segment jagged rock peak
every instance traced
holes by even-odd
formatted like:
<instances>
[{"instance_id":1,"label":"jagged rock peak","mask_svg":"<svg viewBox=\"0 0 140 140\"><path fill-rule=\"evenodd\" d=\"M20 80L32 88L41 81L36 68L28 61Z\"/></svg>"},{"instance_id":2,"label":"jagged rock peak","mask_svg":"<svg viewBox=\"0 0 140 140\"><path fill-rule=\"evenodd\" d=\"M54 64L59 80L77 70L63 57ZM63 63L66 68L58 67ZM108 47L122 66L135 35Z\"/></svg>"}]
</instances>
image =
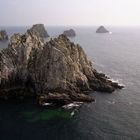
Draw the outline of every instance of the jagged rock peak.
<instances>
[{"instance_id":1,"label":"jagged rock peak","mask_svg":"<svg viewBox=\"0 0 140 140\"><path fill-rule=\"evenodd\" d=\"M10 42L8 46L8 48L10 48L14 49L14 50L19 57L20 57L21 54L23 57L23 54L25 59L25 55L27 59L28 59L30 55L30 53L32 50L33 49L38 49L43 47L44 46L44 42L42 38L41 37L36 35L37 34L33 32L29 30L24 34L23 35L19 34L15 34L10 38Z\"/></svg>"},{"instance_id":2,"label":"jagged rock peak","mask_svg":"<svg viewBox=\"0 0 140 140\"><path fill-rule=\"evenodd\" d=\"M27 31L26 33L22 35L20 34L15 34L10 38L10 42L8 46L8 48L4 49L0 52L0 85L1 89L7 90L10 88L10 89L14 88L16 89L17 87L17 83L18 85L19 83L22 89L22 82L27 80L28 73L27 71L27 67L30 56L33 50L38 50L43 48L44 44L44 43L40 37L33 33L34 32ZM11 87L6 87L10 84L9 83L13 85ZM21 78L20 83L17 81Z\"/></svg>"},{"instance_id":3,"label":"jagged rock peak","mask_svg":"<svg viewBox=\"0 0 140 140\"><path fill-rule=\"evenodd\" d=\"M32 26L29 30L35 33L42 38L44 38L49 37L49 36L43 24L36 24Z\"/></svg>"},{"instance_id":4,"label":"jagged rock peak","mask_svg":"<svg viewBox=\"0 0 140 140\"><path fill-rule=\"evenodd\" d=\"M65 31L62 33L68 37L72 37L76 36L76 34L74 30L72 29L70 29Z\"/></svg>"},{"instance_id":5,"label":"jagged rock peak","mask_svg":"<svg viewBox=\"0 0 140 140\"><path fill-rule=\"evenodd\" d=\"M44 94L44 100L55 101L59 102L60 101L68 102L77 101L93 101L93 99L86 95L82 94L86 91L92 91L113 92L114 90L122 87L117 84L112 82L103 74L98 72L92 67L92 63L87 57L84 51L81 46L72 42L64 35L60 35L59 37L52 39L48 42L44 44L38 35L28 30L24 35L16 34L11 37L9 47L5 49L0 52L0 97L5 97L26 96L35 95L35 96Z\"/></svg>"},{"instance_id":6,"label":"jagged rock peak","mask_svg":"<svg viewBox=\"0 0 140 140\"><path fill-rule=\"evenodd\" d=\"M1 30L0 33L0 41L3 41L8 40L8 36L6 31L5 30Z\"/></svg>"},{"instance_id":7,"label":"jagged rock peak","mask_svg":"<svg viewBox=\"0 0 140 140\"><path fill-rule=\"evenodd\" d=\"M100 26L96 31L96 33L108 33L109 32L104 26Z\"/></svg>"}]
</instances>

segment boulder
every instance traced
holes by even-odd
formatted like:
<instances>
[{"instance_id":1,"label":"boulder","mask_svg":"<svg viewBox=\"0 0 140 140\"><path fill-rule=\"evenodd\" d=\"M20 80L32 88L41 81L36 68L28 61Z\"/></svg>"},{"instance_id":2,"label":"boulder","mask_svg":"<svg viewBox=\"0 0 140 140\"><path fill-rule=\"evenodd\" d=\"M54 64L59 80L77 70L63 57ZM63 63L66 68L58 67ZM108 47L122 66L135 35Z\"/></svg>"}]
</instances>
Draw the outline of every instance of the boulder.
<instances>
[{"instance_id":1,"label":"boulder","mask_svg":"<svg viewBox=\"0 0 140 140\"><path fill-rule=\"evenodd\" d=\"M8 36L6 31L5 30L1 30L0 33L0 41L3 41L8 40Z\"/></svg>"},{"instance_id":2,"label":"boulder","mask_svg":"<svg viewBox=\"0 0 140 140\"><path fill-rule=\"evenodd\" d=\"M76 35L75 31L73 29L67 30L62 33L68 37L75 37Z\"/></svg>"},{"instance_id":3,"label":"boulder","mask_svg":"<svg viewBox=\"0 0 140 140\"><path fill-rule=\"evenodd\" d=\"M109 32L104 26L100 26L96 31L96 33L109 33Z\"/></svg>"}]
</instances>

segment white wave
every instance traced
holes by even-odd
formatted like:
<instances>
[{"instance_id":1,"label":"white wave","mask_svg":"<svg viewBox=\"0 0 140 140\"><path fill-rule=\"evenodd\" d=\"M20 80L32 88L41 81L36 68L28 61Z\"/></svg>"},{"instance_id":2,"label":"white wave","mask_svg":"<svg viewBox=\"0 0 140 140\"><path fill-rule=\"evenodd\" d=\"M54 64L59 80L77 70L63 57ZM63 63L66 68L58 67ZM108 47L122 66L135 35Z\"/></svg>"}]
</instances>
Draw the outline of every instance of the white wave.
<instances>
[{"instance_id":1,"label":"white wave","mask_svg":"<svg viewBox=\"0 0 140 140\"><path fill-rule=\"evenodd\" d=\"M51 106L53 104L51 103L43 103L43 106Z\"/></svg>"},{"instance_id":2,"label":"white wave","mask_svg":"<svg viewBox=\"0 0 140 140\"><path fill-rule=\"evenodd\" d=\"M73 112L75 111L71 112L71 116L74 116L75 112Z\"/></svg>"},{"instance_id":3,"label":"white wave","mask_svg":"<svg viewBox=\"0 0 140 140\"><path fill-rule=\"evenodd\" d=\"M108 101L109 104L115 104L115 101Z\"/></svg>"},{"instance_id":4,"label":"white wave","mask_svg":"<svg viewBox=\"0 0 140 140\"><path fill-rule=\"evenodd\" d=\"M109 77L109 80L115 83L116 83L120 84L118 85L121 86L125 87L124 83L123 85L122 83L122 79L114 79Z\"/></svg>"},{"instance_id":5,"label":"white wave","mask_svg":"<svg viewBox=\"0 0 140 140\"><path fill-rule=\"evenodd\" d=\"M134 103L130 102L129 101L129 105L132 105Z\"/></svg>"},{"instance_id":6,"label":"white wave","mask_svg":"<svg viewBox=\"0 0 140 140\"><path fill-rule=\"evenodd\" d=\"M84 103L82 102L75 102L62 106L62 108L67 109L71 109L79 107Z\"/></svg>"},{"instance_id":7,"label":"white wave","mask_svg":"<svg viewBox=\"0 0 140 140\"><path fill-rule=\"evenodd\" d=\"M119 83L119 79L117 79L109 78L110 81L114 82Z\"/></svg>"}]
</instances>

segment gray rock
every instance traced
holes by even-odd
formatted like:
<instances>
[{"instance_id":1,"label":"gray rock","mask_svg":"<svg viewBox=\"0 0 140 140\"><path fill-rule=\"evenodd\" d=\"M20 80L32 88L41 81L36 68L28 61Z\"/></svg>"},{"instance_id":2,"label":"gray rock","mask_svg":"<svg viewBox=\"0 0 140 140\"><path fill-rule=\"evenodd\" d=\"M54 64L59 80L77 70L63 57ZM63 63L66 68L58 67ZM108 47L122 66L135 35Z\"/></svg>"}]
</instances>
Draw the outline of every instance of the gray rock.
<instances>
[{"instance_id":1,"label":"gray rock","mask_svg":"<svg viewBox=\"0 0 140 140\"><path fill-rule=\"evenodd\" d=\"M73 29L67 30L62 33L68 37L75 37L76 35L75 31Z\"/></svg>"},{"instance_id":2,"label":"gray rock","mask_svg":"<svg viewBox=\"0 0 140 140\"><path fill-rule=\"evenodd\" d=\"M104 26L100 26L96 31L96 33L109 33L109 32Z\"/></svg>"},{"instance_id":3,"label":"gray rock","mask_svg":"<svg viewBox=\"0 0 140 140\"><path fill-rule=\"evenodd\" d=\"M6 31L5 30L1 30L0 33L0 41L3 41L8 40L8 36Z\"/></svg>"},{"instance_id":4,"label":"gray rock","mask_svg":"<svg viewBox=\"0 0 140 140\"><path fill-rule=\"evenodd\" d=\"M68 104L74 102L91 102L95 101L94 99L87 95L80 93L81 94L77 93L72 94L68 93L67 94L62 92L63 93L59 93L55 92L54 93L50 93L46 94L48 95L44 94L40 96L39 95L38 101L40 105L42 105L47 102L48 103L58 104L61 105Z\"/></svg>"},{"instance_id":5,"label":"gray rock","mask_svg":"<svg viewBox=\"0 0 140 140\"><path fill-rule=\"evenodd\" d=\"M12 97L14 98L18 96L40 96L45 95L44 99L46 102L54 99L54 101L58 102L87 101L93 101L93 98L83 94L86 92L93 91L112 92L116 89L123 88L117 84L119 83L114 83L109 80L105 75L106 74L99 73L92 67L92 63L87 57L84 51L81 46L70 41L65 35L61 35L57 38L52 39L48 42L44 43L40 36L30 30L29 30L23 35L15 34L11 37L10 42L8 47L0 52L0 97L4 98L8 98ZM52 94L54 95L52 99Z\"/></svg>"},{"instance_id":6,"label":"gray rock","mask_svg":"<svg viewBox=\"0 0 140 140\"><path fill-rule=\"evenodd\" d=\"M32 26L29 30L33 32L35 34L36 34L42 38L46 38L49 37L49 36L43 24L36 24Z\"/></svg>"}]
</instances>

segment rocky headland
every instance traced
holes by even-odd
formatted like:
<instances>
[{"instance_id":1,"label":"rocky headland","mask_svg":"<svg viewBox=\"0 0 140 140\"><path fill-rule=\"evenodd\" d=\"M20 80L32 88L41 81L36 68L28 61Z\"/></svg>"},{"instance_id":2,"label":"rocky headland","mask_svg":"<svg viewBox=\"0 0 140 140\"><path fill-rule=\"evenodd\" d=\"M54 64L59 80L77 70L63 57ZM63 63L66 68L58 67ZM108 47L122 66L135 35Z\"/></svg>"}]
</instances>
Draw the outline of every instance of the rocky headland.
<instances>
[{"instance_id":1,"label":"rocky headland","mask_svg":"<svg viewBox=\"0 0 140 140\"><path fill-rule=\"evenodd\" d=\"M37 97L39 103L41 104L46 102L50 102L60 104L65 104L70 103L75 101L80 102L90 102L95 100L86 93L93 91L97 91L110 93L117 89L123 88L117 83L111 81L105 74L97 72L92 65L91 61L90 61L82 48L79 44L75 44L68 39L64 34L60 35L56 38L52 39L48 42L45 43L39 35L34 32L31 27L25 34L15 34L10 38L10 42L7 49L3 49L0 53L0 98L8 99L9 98L19 98L28 97L32 96Z\"/></svg>"},{"instance_id":2,"label":"rocky headland","mask_svg":"<svg viewBox=\"0 0 140 140\"><path fill-rule=\"evenodd\" d=\"M46 38L50 36L49 35L46 30L44 25L42 24L36 24L32 26L30 30L31 31L35 34L42 38Z\"/></svg>"},{"instance_id":3,"label":"rocky headland","mask_svg":"<svg viewBox=\"0 0 140 140\"><path fill-rule=\"evenodd\" d=\"M104 26L100 26L96 31L96 33L109 33L109 32Z\"/></svg>"},{"instance_id":4,"label":"rocky headland","mask_svg":"<svg viewBox=\"0 0 140 140\"><path fill-rule=\"evenodd\" d=\"M67 30L62 33L68 37L75 37L76 35L75 31L73 29Z\"/></svg>"},{"instance_id":5,"label":"rocky headland","mask_svg":"<svg viewBox=\"0 0 140 140\"><path fill-rule=\"evenodd\" d=\"M8 36L6 31L5 30L1 30L0 33L0 41L4 41L8 40Z\"/></svg>"}]
</instances>

